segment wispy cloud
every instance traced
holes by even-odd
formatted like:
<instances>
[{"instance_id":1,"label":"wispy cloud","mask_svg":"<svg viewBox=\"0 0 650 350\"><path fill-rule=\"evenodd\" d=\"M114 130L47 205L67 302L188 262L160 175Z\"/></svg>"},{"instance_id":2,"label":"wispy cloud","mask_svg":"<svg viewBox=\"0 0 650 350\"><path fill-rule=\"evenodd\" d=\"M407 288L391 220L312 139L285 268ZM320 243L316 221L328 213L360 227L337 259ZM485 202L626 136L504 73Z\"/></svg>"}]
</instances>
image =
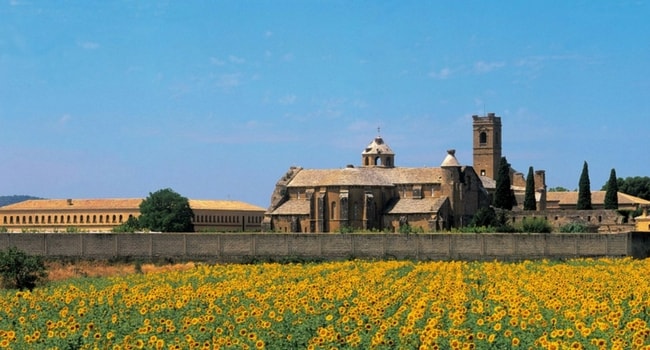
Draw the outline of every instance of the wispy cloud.
<instances>
[{"instance_id":1,"label":"wispy cloud","mask_svg":"<svg viewBox=\"0 0 650 350\"><path fill-rule=\"evenodd\" d=\"M438 79L442 80L447 79L451 76L453 72L451 68L447 67L446 67L436 71L432 71L427 75L431 78Z\"/></svg>"},{"instance_id":2,"label":"wispy cloud","mask_svg":"<svg viewBox=\"0 0 650 350\"><path fill-rule=\"evenodd\" d=\"M80 41L76 44L82 48L88 50L94 50L99 48L100 46L98 43L90 41Z\"/></svg>"},{"instance_id":3,"label":"wispy cloud","mask_svg":"<svg viewBox=\"0 0 650 350\"><path fill-rule=\"evenodd\" d=\"M295 103L297 98L298 97L294 94L289 94L280 98L278 102L282 105L291 105Z\"/></svg>"},{"instance_id":4,"label":"wispy cloud","mask_svg":"<svg viewBox=\"0 0 650 350\"><path fill-rule=\"evenodd\" d=\"M225 65L226 63L225 61L220 59L217 57L210 57L210 63L214 65L221 66Z\"/></svg>"},{"instance_id":5,"label":"wispy cloud","mask_svg":"<svg viewBox=\"0 0 650 350\"><path fill-rule=\"evenodd\" d=\"M489 62L479 61L474 64L474 72L478 73L479 74L483 74L488 73L501 68L505 66L505 62Z\"/></svg>"},{"instance_id":6,"label":"wispy cloud","mask_svg":"<svg viewBox=\"0 0 650 350\"><path fill-rule=\"evenodd\" d=\"M233 63L234 64L242 64L246 62L245 59L242 58L234 55L229 55L229 62Z\"/></svg>"},{"instance_id":7,"label":"wispy cloud","mask_svg":"<svg viewBox=\"0 0 650 350\"><path fill-rule=\"evenodd\" d=\"M241 85L241 74L239 73L234 73L230 74L226 74L219 76L216 83L218 87L223 88L232 88Z\"/></svg>"},{"instance_id":8,"label":"wispy cloud","mask_svg":"<svg viewBox=\"0 0 650 350\"><path fill-rule=\"evenodd\" d=\"M59 118L58 123L61 126L63 126L67 124L72 120L72 116L68 114L64 114Z\"/></svg>"}]
</instances>

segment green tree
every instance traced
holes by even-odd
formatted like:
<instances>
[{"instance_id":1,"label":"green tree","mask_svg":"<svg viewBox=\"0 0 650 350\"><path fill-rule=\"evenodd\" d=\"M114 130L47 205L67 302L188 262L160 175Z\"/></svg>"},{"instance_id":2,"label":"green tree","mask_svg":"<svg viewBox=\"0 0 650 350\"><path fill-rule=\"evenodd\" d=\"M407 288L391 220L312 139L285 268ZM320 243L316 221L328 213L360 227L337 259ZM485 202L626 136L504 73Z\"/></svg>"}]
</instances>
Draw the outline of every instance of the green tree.
<instances>
[{"instance_id":1,"label":"green tree","mask_svg":"<svg viewBox=\"0 0 650 350\"><path fill-rule=\"evenodd\" d=\"M14 247L10 247L5 251L0 251L0 274L3 286L7 288L26 289L32 290L38 282L46 278L47 276L45 265L41 258L37 256L31 256L22 251Z\"/></svg>"},{"instance_id":2,"label":"green tree","mask_svg":"<svg viewBox=\"0 0 650 350\"><path fill-rule=\"evenodd\" d=\"M549 192L569 192L569 189L566 188L561 186L556 186L558 187L553 187L549 188Z\"/></svg>"},{"instance_id":3,"label":"green tree","mask_svg":"<svg viewBox=\"0 0 650 350\"><path fill-rule=\"evenodd\" d=\"M590 183L588 171L588 165L585 160L579 182L579 187L577 204L576 209L581 210L589 210L593 209L592 207L591 196Z\"/></svg>"},{"instance_id":4,"label":"green tree","mask_svg":"<svg viewBox=\"0 0 650 350\"><path fill-rule=\"evenodd\" d=\"M501 157L497 174L496 181L496 185L494 197L494 207L502 209L511 210L516 203L515 197L513 192L511 188L510 171L510 165L507 161L506 157Z\"/></svg>"},{"instance_id":5,"label":"green tree","mask_svg":"<svg viewBox=\"0 0 650 350\"><path fill-rule=\"evenodd\" d=\"M618 191L624 193L647 200L650 200L650 177L644 176L645 177L638 176L634 177L619 178L617 179ZM605 190L607 185L602 188Z\"/></svg>"},{"instance_id":6,"label":"green tree","mask_svg":"<svg viewBox=\"0 0 650 350\"><path fill-rule=\"evenodd\" d=\"M132 233L142 229L139 222L138 218L134 217L135 216L130 216L127 220L127 221L120 225L113 228L111 232L120 233Z\"/></svg>"},{"instance_id":7,"label":"green tree","mask_svg":"<svg viewBox=\"0 0 650 350\"><path fill-rule=\"evenodd\" d=\"M618 209L618 186L615 169L613 167L611 170L609 179L606 185L606 192L604 200L604 209Z\"/></svg>"},{"instance_id":8,"label":"green tree","mask_svg":"<svg viewBox=\"0 0 650 350\"><path fill-rule=\"evenodd\" d=\"M536 210L535 185L533 167L531 166L529 169L526 180L526 184L524 202L524 210Z\"/></svg>"},{"instance_id":9,"label":"green tree","mask_svg":"<svg viewBox=\"0 0 650 350\"><path fill-rule=\"evenodd\" d=\"M138 221L141 228L153 231L168 232L193 232L193 222L194 215L192 209L190 208L188 199L175 192L172 189L166 188L150 194L140 205L140 216Z\"/></svg>"}]
</instances>

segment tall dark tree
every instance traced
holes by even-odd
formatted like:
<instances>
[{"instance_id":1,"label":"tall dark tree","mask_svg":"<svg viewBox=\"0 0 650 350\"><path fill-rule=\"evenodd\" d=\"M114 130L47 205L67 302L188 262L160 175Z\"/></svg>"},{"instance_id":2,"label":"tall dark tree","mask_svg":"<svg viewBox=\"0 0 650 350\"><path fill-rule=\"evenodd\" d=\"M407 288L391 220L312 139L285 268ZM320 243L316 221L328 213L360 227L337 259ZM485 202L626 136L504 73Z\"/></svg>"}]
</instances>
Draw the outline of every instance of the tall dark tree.
<instances>
[{"instance_id":1,"label":"tall dark tree","mask_svg":"<svg viewBox=\"0 0 650 350\"><path fill-rule=\"evenodd\" d=\"M604 209L618 209L618 184L615 169L611 169L610 176L606 186L606 192L604 202Z\"/></svg>"},{"instance_id":2,"label":"tall dark tree","mask_svg":"<svg viewBox=\"0 0 650 350\"><path fill-rule=\"evenodd\" d=\"M501 157L497 174L496 179L496 185L494 197L494 207L509 210L511 210L516 203L515 197L513 192L511 188L510 171L510 165L507 161L506 157Z\"/></svg>"},{"instance_id":3,"label":"tall dark tree","mask_svg":"<svg viewBox=\"0 0 650 350\"><path fill-rule=\"evenodd\" d=\"M579 187L577 204L576 209L581 210L589 210L593 209L592 206L591 198L590 181L588 171L588 165L585 160L579 182Z\"/></svg>"},{"instance_id":4,"label":"tall dark tree","mask_svg":"<svg viewBox=\"0 0 650 350\"><path fill-rule=\"evenodd\" d=\"M152 231L169 232L193 232L193 221L194 215L189 203L188 199L168 188L150 194L140 205L140 216L138 220L139 226Z\"/></svg>"},{"instance_id":5,"label":"tall dark tree","mask_svg":"<svg viewBox=\"0 0 650 350\"><path fill-rule=\"evenodd\" d=\"M526 184L524 202L524 210L536 210L535 185L533 167L531 166L529 169L526 180Z\"/></svg>"}]
</instances>

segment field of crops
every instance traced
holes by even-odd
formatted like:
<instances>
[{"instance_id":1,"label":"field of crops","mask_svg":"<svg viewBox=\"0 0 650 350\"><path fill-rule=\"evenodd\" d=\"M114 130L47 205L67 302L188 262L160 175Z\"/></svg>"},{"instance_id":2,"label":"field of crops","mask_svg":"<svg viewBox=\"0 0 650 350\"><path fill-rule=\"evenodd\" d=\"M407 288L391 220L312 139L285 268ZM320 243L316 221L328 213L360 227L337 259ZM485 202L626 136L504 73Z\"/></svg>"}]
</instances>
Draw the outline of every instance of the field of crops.
<instances>
[{"instance_id":1,"label":"field of crops","mask_svg":"<svg viewBox=\"0 0 650 350\"><path fill-rule=\"evenodd\" d=\"M462 262L354 261L306 264L199 265L188 271L138 274L109 278L86 278L57 282L30 292L0 291L0 348L117 349L231 349L331 349L335 348L418 349L503 349L507 348L590 349L628 349L649 348L650 260L604 259L559 262L481 263Z\"/></svg>"}]
</instances>

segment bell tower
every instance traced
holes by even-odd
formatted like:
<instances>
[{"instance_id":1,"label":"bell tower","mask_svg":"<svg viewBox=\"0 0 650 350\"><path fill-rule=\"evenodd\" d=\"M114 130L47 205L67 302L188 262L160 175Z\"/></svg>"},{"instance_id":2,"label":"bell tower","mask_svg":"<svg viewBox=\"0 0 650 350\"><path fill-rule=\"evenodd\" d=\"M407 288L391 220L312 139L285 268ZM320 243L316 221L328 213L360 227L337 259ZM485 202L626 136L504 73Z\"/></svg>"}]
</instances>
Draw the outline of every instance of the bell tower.
<instances>
[{"instance_id":1,"label":"bell tower","mask_svg":"<svg viewBox=\"0 0 650 350\"><path fill-rule=\"evenodd\" d=\"M473 165L474 169L480 176L484 176L495 179L502 153L501 128L501 118L492 113L488 113L488 115L481 117L477 115L473 115Z\"/></svg>"},{"instance_id":2,"label":"bell tower","mask_svg":"<svg viewBox=\"0 0 650 350\"><path fill-rule=\"evenodd\" d=\"M392 168L395 166L394 162L395 154L391 149L384 141L381 136L378 135L364 150L362 153L362 167L375 167Z\"/></svg>"}]
</instances>

